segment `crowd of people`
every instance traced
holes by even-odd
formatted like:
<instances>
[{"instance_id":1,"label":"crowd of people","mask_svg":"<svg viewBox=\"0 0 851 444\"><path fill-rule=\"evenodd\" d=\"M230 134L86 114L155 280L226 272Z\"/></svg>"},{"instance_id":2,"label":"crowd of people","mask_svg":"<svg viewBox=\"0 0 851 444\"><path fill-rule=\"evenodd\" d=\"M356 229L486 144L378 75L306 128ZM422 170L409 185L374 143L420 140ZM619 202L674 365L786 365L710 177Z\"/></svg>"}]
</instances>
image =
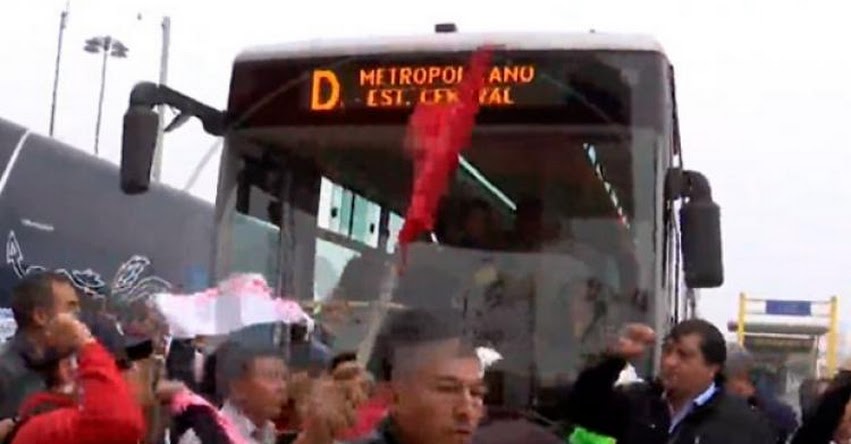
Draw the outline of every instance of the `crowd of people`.
<instances>
[{"instance_id":1,"label":"crowd of people","mask_svg":"<svg viewBox=\"0 0 851 444\"><path fill-rule=\"evenodd\" d=\"M503 412L488 403L487 361L459 323L434 312L415 309L400 310L387 319L375 341L371 358L363 363L353 351L331 357L309 344L288 342L284 349L242 334L169 342L131 332L102 312L81 308L80 294L61 274L43 272L26 276L12 291L12 310L19 330L0 350L0 441L13 444L54 443L307 444L507 444L566 443L773 444L848 444L851 440L851 368L844 370L809 399L801 421L791 409L757 389L749 376L751 364L740 352L730 352L721 331L699 318L683 321L660 338L648 326L632 325L581 372L565 399L564 416L570 419L570 429L560 436L534 422L529 412ZM622 374L629 363L642 359L661 339L660 374L653 379L624 381ZM191 360L173 358L188 349Z\"/></svg>"}]
</instances>

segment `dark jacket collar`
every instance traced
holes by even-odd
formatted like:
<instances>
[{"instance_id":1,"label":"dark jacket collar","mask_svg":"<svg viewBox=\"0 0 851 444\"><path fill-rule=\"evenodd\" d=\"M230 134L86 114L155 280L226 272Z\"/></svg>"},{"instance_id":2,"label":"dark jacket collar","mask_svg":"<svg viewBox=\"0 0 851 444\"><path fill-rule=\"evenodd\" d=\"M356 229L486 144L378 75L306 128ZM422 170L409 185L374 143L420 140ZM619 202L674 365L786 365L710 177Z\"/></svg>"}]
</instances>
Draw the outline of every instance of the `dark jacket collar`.
<instances>
[{"instance_id":1,"label":"dark jacket collar","mask_svg":"<svg viewBox=\"0 0 851 444\"><path fill-rule=\"evenodd\" d=\"M37 360L37 348L33 343L24 333L19 330L9 341L7 351L13 359L18 359L22 363L26 365Z\"/></svg>"},{"instance_id":2,"label":"dark jacket collar","mask_svg":"<svg viewBox=\"0 0 851 444\"><path fill-rule=\"evenodd\" d=\"M21 354L28 351L34 351L35 348L31 340L20 330L18 330L9 341L10 350L13 350L17 353Z\"/></svg>"},{"instance_id":3,"label":"dark jacket collar","mask_svg":"<svg viewBox=\"0 0 851 444\"><path fill-rule=\"evenodd\" d=\"M19 331L13 337L10 341L10 351L27 369L36 371L44 367L45 365L49 365L68 355L68 353L63 354L55 352L55 350L49 350L45 353L41 353L36 345L23 333Z\"/></svg>"}]
</instances>

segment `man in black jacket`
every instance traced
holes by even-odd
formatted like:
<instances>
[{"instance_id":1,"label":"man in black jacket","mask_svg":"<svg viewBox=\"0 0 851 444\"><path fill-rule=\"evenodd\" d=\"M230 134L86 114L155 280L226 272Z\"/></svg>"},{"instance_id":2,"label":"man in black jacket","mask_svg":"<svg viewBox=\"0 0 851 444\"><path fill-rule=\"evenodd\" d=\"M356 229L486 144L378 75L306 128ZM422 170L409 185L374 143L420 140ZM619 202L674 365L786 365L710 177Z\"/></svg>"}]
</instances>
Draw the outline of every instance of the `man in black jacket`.
<instances>
[{"instance_id":1,"label":"man in black jacket","mask_svg":"<svg viewBox=\"0 0 851 444\"><path fill-rule=\"evenodd\" d=\"M775 444L774 433L765 419L750 409L744 400L724 394L722 370L726 357L726 343L720 331L707 321L694 319L682 322L673 328L663 342L659 378L650 384L642 383L616 388L615 382L628 360L640 358L654 341L654 332L649 327L637 325L630 326L614 348L596 365L585 370L578 379L571 396L570 415L576 425L595 433L610 436L620 444Z\"/></svg>"}]
</instances>

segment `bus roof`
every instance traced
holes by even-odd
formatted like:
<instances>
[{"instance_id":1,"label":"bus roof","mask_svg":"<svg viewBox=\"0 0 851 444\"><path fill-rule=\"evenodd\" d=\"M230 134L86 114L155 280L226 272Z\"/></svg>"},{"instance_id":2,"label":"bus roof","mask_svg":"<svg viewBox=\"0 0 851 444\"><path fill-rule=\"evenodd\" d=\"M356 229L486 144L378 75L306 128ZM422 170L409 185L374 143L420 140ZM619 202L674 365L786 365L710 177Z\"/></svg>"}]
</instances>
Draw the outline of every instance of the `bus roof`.
<instances>
[{"instance_id":1,"label":"bus roof","mask_svg":"<svg viewBox=\"0 0 851 444\"><path fill-rule=\"evenodd\" d=\"M318 57L438 51L442 52L469 51L486 44L500 45L512 50L601 50L638 51L664 53L662 46L653 37L636 34L611 34L592 32L584 33L440 33L411 36L400 36L374 37L351 39L317 39L290 43L249 48L238 55L234 63L254 61L292 59Z\"/></svg>"}]
</instances>

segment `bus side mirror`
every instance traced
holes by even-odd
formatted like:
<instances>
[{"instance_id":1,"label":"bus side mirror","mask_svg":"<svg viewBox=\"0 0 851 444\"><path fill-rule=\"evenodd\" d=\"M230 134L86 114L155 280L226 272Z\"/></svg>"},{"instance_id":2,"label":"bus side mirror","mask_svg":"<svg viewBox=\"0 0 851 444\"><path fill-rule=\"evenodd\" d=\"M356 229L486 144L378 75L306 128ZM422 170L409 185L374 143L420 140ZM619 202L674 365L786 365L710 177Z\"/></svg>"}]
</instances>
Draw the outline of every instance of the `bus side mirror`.
<instances>
[{"instance_id":1,"label":"bus side mirror","mask_svg":"<svg viewBox=\"0 0 851 444\"><path fill-rule=\"evenodd\" d=\"M179 126L192 116L196 117L201 121L205 131L213 135L224 135L227 128L226 112L219 111L165 86L147 82L140 82L130 92L130 104L124 118L120 175L120 185L125 194L142 194L150 188L150 176L159 130L159 115L152 109L159 105L167 105L180 111L179 116L163 130L167 132Z\"/></svg>"},{"instance_id":2,"label":"bus side mirror","mask_svg":"<svg viewBox=\"0 0 851 444\"><path fill-rule=\"evenodd\" d=\"M720 223L720 207L711 200L690 200L683 205L680 210L680 217L685 280L686 284L689 288L713 288L720 287L724 280Z\"/></svg>"},{"instance_id":3,"label":"bus side mirror","mask_svg":"<svg viewBox=\"0 0 851 444\"><path fill-rule=\"evenodd\" d=\"M669 172L669 192L675 190L673 197L683 198L684 202L680 209L681 241L685 282L689 288L716 288L722 286L724 279L720 211L719 206L712 200L710 182L700 173L693 171L684 171L676 169ZM670 187L673 183L673 190Z\"/></svg>"},{"instance_id":4,"label":"bus side mirror","mask_svg":"<svg viewBox=\"0 0 851 444\"><path fill-rule=\"evenodd\" d=\"M150 177L159 126L159 115L149 107L131 105L124 116L122 142L122 153L120 167L120 183L122 191L127 194L140 194L148 191L150 184Z\"/></svg>"}]
</instances>

